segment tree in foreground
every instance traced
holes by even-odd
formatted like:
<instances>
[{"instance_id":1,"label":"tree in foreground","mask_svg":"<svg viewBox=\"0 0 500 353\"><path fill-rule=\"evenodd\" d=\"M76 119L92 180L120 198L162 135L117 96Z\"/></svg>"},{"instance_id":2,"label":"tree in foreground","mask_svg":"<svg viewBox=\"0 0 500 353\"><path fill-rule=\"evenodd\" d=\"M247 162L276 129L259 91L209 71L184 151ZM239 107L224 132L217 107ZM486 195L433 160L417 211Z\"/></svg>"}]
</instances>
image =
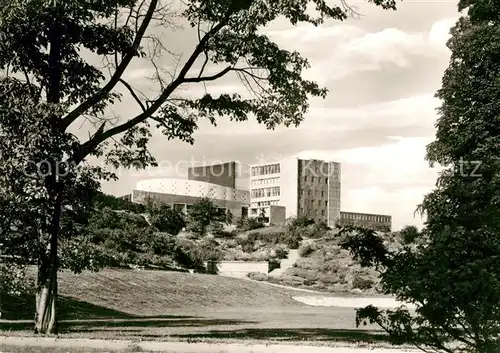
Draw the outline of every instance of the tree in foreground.
<instances>
[{"instance_id":1,"label":"tree in foreground","mask_svg":"<svg viewBox=\"0 0 500 353\"><path fill-rule=\"evenodd\" d=\"M15 244L33 243L33 260L38 263L36 332L48 333L56 331L55 305L57 296L58 245L62 236L61 213L77 204L83 195L70 195L76 182L82 194L97 187L93 183L105 176L101 168L91 168L85 164L89 157L101 157L113 166L156 165L146 147L152 132L158 130L169 139L176 138L193 144L192 135L201 119L207 119L215 124L218 117L228 116L235 121L243 121L251 117L271 129L280 124L299 125L308 110L308 99L313 96L324 97L327 92L315 83L301 78L309 63L299 53L282 49L261 31L275 19L285 18L294 25L301 23L319 25L327 18L343 20L349 15L349 7L328 5L325 0L293 1L237 0L192 0L181 2L176 9L160 0L4 0L0 9L0 68L2 75L0 82L2 129L18 130L19 136L9 133L2 152L2 163L20 170L31 169L29 177L23 172L0 174L2 193L7 203L19 203L29 217L29 233L5 235L25 240ZM218 95L206 94L196 97L182 96L183 89L193 84L201 84L226 77L237 76L249 92L248 98L229 91ZM135 64L152 69L157 91L140 92L126 77ZM167 45L179 32L172 30L187 24L199 40L189 53L176 53ZM137 103L138 112L128 109L125 116L112 117L111 107L124 96ZM390 10L395 7L395 0L371 0L374 4ZM88 134L74 135L83 126L91 128ZM27 185L18 196L18 185ZM164 65L170 55L171 66Z\"/></svg>"},{"instance_id":2,"label":"tree in foreground","mask_svg":"<svg viewBox=\"0 0 500 353\"><path fill-rule=\"evenodd\" d=\"M436 140L428 146L427 157L431 163L438 163L445 168L440 175L435 189L425 197L419 209L426 215L425 228L419 232L408 228L404 235L406 242L398 251L386 249L382 239L372 232L360 229L345 229L347 238L345 244L365 266L379 266L384 293L395 295L401 300L416 305L416 311L401 308L394 310L380 310L372 306L358 311L358 325L364 320L376 322L386 330L395 343L412 343L427 351L489 353L500 352L500 197L500 161L499 157L500 125L499 85L500 65L498 58L500 43L500 13L497 3L489 1L461 1L459 8L468 12L458 20L451 32L452 36L448 43L451 53L450 64L444 75L441 88L436 95L442 100L437 123Z\"/></svg>"}]
</instances>

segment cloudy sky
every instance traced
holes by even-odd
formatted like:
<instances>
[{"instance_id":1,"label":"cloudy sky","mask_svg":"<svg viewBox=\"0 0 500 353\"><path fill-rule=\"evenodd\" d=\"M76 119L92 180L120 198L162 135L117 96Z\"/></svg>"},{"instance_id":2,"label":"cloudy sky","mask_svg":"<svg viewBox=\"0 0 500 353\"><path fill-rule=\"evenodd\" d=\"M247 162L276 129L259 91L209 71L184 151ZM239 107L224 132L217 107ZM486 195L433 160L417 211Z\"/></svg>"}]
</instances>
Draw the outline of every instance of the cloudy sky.
<instances>
[{"instance_id":1,"label":"cloudy sky","mask_svg":"<svg viewBox=\"0 0 500 353\"><path fill-rule=\"evenodd\" d=\"M294 155L342 162L342 210L347 211L388 214L392 215L394 228L409 224L421 225L421 219L413 215L424 194L433 188L438 171L429 168L424 159L426 145L434 136L435 109L440 103L432 97L440 85L442 75L448 63L449 53L445 45L450 28L458 17L455 1L414 1L406 0L398 5L398 11L383 11L363 1L350 0L362 17L341 22L328 22L319 28L307 27L293 27L279 21L267 29L269 36L284 47L298 50L309 59L312 67L306 74L329 89L328 98L311 101L311 109L305 121L297 128L280 128L274 131L267 131L255 122L239 123L222 122L216 127L201 123L193 146L156 135L151 142L151 150L164 168L139 172L122 172L120 181L103 185L103 191L117 195L129 193L139 180L186 173L187 161L201 163L235 160L248 164L255 163L263 156L271 161L276 157ZM195 43L196 35L186 30L178 30L173 37L175 50L187 52ZM209 92L241 92L243 86L235 79L226 79L208 87ZM139 85L149 85L148 81L141 81L148 71L137 63L127 76ZM188 87L187 94L200 95L206 90L200 85ZM119 108L118 114L136 109L130 99Z\"/></svg>"}]
</instances>

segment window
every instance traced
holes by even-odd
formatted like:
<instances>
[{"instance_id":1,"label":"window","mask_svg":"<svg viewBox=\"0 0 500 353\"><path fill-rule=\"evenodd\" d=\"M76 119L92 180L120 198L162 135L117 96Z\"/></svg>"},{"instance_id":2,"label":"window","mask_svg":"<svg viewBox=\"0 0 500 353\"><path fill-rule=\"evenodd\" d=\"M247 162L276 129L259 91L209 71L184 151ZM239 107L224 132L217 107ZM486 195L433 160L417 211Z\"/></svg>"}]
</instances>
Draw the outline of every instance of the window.
<instances>
[{"instance_id":1,"label":"window","mask_svg":"<svg viewBox=\"0 0 500 353\"><path fill-rule=\"evenodd\" d=\"M307 176L304 176L304 181L307 182L308 178Z\"/></svg>"},{"instance_id":2,"label":"window","mask_svg":"<svg viewBox=\"0 0 500 353\"><path fill-rule=\"evenodd\" d=\"M311 190L308 190L308 194L310 197L312 193Z\"/></svg>"},{"instance_id":3,"label":"window","mask_svg":"<svg viewBox=\"0 0 500 353\"><path fill-rule=\"evenodd\" d=\"M328 184L328 178L325 178L325 184Z\"/></svg>"},{"instance_id":4,"label":"window","mask_svg":"<svg viewBox=\"0 0 500 353\"><path fill-rule=\"evenodd\" d=\"M321 213L322 216L326 215L325 214L325 210L322 210Z\"/></svg>"},{"instance_id":5,"label":"window","mask_svg":"<svg viewBox=\"0 0 500 353\"><path fill-rule=\"evenodd\" d=\"M324 197L324 191L321 192L321 197Z\"/></svg>"},{"instance_id":6,"label":"window","mask_svg":"<svg viewBox=\"0 0 500 353\"><path fill-rule=\"evenodd\" d=\"M311 179L312 182L316 181L315 180L314 176L312 176Z\"/></svg>"},{"instance_id":7,"label":"window","mask_svg":"<svg viewBox=\"0 0 500 353\"><path fill-rule=\"evenodd\" d=\"M325 201L325 207L328 207L328 201Z\"/></svg>"}]
</instances>

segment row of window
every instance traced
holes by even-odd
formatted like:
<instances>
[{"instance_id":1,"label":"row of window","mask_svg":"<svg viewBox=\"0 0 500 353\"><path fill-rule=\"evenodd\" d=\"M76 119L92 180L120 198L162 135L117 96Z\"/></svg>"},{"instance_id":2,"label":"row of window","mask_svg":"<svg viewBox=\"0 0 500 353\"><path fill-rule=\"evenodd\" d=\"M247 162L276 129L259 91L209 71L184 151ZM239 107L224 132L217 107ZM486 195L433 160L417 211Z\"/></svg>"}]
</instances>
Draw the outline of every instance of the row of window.
<instances>
[{"instance_id":1,"label":"row of window","mask_svg":"<svg viewBox=\"0 0 500 353\"><path fill-rule=\"evenodd\" d=\"M367 221L378 222L382 222L386 223L390 222L390 217L385 216L369 215L357 214L343 213L341 217L345 219L356 220Z\"/></svg>"},{"instance_id":2,"label":"row of window","mask_svg":"<svg viewBox=\"0 0 500 353\"><path fill-rule=\"evenodd\" d=\"M305 183L306 182L309 180L313 183L315 182L319 183L323 183L328 184L328 178L324 178L316 176L304 176L303 178Z\"/></svg>"},{"instance_id":3,"label":"row of window","mask_svg":"<svg viewBox=\"0 0 500 353\"><path fill-rule=\"evenodd\" d=\"M260 175L275 174L280 173L280 165L278 162L277 164L273 164L269 165L254 167L251 168L251 175L254 176Z\"/></svg>"},{"instance_id":4,"label":"row of window","mask_svg":"<svg viewBox=\"0 0 500 353\"><path fill-rule=\"evenodd\" d=\"M251 197L254 198L267 197L276 196L280 196L280 187L278 186L279 187L260 188L251 190Z\"/></svg>"},{"instance_id":5,"label":"row of window","mask_svg":"<svg viewBox=\"0 0 500 353\"><path fill-rule=\"evenodd\" d=\"M304 214L304 210L303 208L299 208L301 209L299 210L301 215L305 215L311 217L317 217L318 215L318 210L310 210L306 213L308 214ZM326 210L321 210L319 213L322 215L320 216L325 216L326 214Z\"/></svg>"},{"instance_id":6,"label":"row of window","mask_svg":"<svg viewBox=\"0 0 500 353\"><path fill-rule=\"evenodd\" d=\"M320 197L325 197L326 193L325 191L318 192L320 191L316 190L315 189L314 196L317 197L320 195L322 196ZM312 190L309 189L307 193L308 196L312 196L313 194ZM305 193L304 189L300 189L300 194L302 195L306 194Z\"/></svg>"},{"instance_id":7,"label":"row of window","mask_svg":"<svg viewBox=\"0 0 500 353\"><path fill-rule=\"evenodd\" d=\"M279 183L280 178L278 177L272 177L274 178L256 179L251 181L251 185L255 186L256 185L272 184L276 184Z\"/></svg>"},{"instance_id":8,"label":"row of window","mask_svg":"<svg viewBox=\"0 0 500 353\"><path fill-rule=\"evenodd\" d=\"M268 200L270 201L265 201L253 202L251 203L251 207L258 207L271 206L279 205L279 200Z\"/></svg>"},{"instance_id":9,"label":"row of window","mask_svg":"<svg viewBox=\"0 0 500 353\"><path fill-rule=\"evenodd\" d=\"M304 203L313 206L317 201L317 205L320 206L322 206L324 203L324 207L328 207L328 201L316 200L304 200Z\"/></svg>"}]
</instances>

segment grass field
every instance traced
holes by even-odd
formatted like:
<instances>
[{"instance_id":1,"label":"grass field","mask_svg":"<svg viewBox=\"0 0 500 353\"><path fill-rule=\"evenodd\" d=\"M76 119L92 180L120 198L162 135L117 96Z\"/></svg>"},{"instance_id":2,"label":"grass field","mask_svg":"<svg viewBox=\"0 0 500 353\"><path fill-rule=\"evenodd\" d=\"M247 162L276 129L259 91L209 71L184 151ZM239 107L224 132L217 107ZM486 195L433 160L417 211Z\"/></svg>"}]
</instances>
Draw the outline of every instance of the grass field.
<instances>
[{"instance_id":1,"label":"grass field","mask_svg":"<svg viewBox=\"0 0 500 353\"><path fill-rule=\"evenodd\" d=\"M162 341L167 340L210 340L225 341L229 340L276 341L284 342L309 341L328 343L341 341L356 342L362 341L376 343L387 339L369 325L362 330L355 330L355 314L352 308L309 307L294 300L292 296L304 296L304 293L246 280L204 275L169 272L117 270L106 270L101 272L80 274L62 273L59 280L60 296L59 315L61 336L67 338L154 340ZM30 298L6 298L2 304L2 319L11 321L0 321L0 328L4 334L24 336L31 335L34 300Z\"/></svg>"}]
</instances>

